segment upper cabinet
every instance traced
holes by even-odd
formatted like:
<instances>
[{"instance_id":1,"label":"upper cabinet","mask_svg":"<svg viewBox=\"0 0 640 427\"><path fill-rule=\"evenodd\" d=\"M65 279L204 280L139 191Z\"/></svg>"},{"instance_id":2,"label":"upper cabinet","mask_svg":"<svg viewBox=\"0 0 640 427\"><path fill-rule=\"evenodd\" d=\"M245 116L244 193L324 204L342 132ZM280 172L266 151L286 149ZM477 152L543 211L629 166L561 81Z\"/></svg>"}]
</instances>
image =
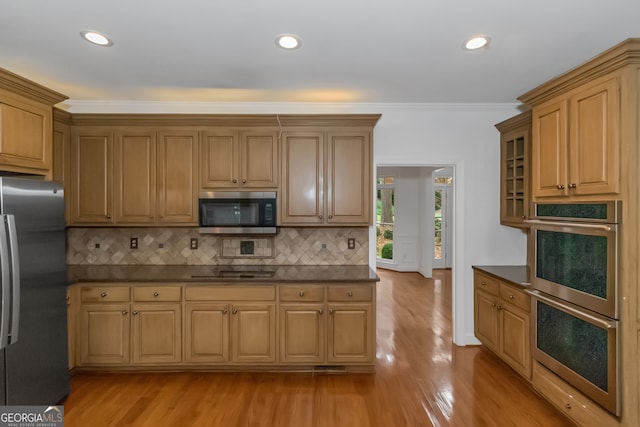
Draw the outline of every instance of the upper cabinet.
<instances>
[{"instance_id":1,"label":"upper cabinet","mask_svg":"<svg viewBox=\"0 0 640 427\"><path fill-rule=\"evenodd\" d=\"M279 204L280 225L345 225L364 226L372 224L371 205L372 181L372 143L369 129L324 132L317 130L284 132L282 136L282 179Z\"/></svg>"},{"instance_id":2,"label":"upper cabinet","mask_svg":"<svg viewBox=\"0 0 640 427\"><path fill-rule=\"evenodd\" d=\"M7 171L43 175L49 179L52 179L52 115L53 105L66 99L67 97L0 68L0 170Z\"/></svg>"},{"instance_id":3,"label":"upper cabinet","mask_svg":"<svg viewBox=\"0 0 640 427\"><path fill-rule=\"evenodd\" d=\"M530 184L531 114L530 110L495 125L500 132L500 174L501 178L500 191L501 196L500 203L500 224L517 227L525 227L524 220L529 216Z\"/></svg>"},{"instance_id":4,"label":"upper cabinet","mask_svg":"<svg viewBox=\"0 0 640 427\"><path fill-rule=\"evenodd\" d=\"M625 69L606 68L598 72L591 72L586 76L579 76L578 69L524 95L520 99L532 105L532 198L562 197L586 197L593 196L613 198L620 193L621 137L621 99L622 83L625 78Z\"/></svg>"},{"instance_id":5,"label":"upper cabinet","mask_svg":"<svg viewBox=\"0 0 640 427\"><path fill-rule=\"evenodd\" d=\"M204 131L202 137L200 160L200 167L201 171L200 186L202 190L215 189L221 189L225 190L234 189L277 189L279 172L278 161L278 131L271 129L249 129L245 130L223 129L215 129Z\"/></svg>"},{"instance_id":6,"label":"upper cabinet","mask_svg":"<svg viewBox=\"0 0 640 427\"><path fill-rule=\"evenodd\" d=\"M137 127L78 126L73 128L70 152L71 162L69 205L71 213L70 224L95 224L150 225L158 224L197 225L197 165L198 131Z\"/></svg>"}]
</instances>

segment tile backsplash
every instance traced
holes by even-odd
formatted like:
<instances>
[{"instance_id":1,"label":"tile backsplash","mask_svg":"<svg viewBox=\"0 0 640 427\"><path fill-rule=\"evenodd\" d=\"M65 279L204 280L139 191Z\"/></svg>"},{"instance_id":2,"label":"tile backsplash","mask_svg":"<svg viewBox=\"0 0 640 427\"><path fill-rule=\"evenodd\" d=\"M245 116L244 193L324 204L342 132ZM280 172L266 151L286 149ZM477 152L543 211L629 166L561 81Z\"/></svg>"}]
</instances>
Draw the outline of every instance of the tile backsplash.
<instances>
[{"instance_id":1,"label":"tile backsplash","mask_svg":"<svg viewBox=\"0 0 640 427\"><path fill-rule=\"evenodd\" d=\"M316 228L281 228L276 236L221 236L197 233L199 228L68 228L67 233L67 263L72 264L109 265L240 265L244 264L259 265L368 265L368 227ZM347 249L347 238L355 238L355 249ZM130 249L130 240L137 237L137 249ZM247 254L245 250L240 250L241 246L254 248L253 253ZM197 249L191 249L191 239L197 239Z\"/></svg>"}]
</instances>

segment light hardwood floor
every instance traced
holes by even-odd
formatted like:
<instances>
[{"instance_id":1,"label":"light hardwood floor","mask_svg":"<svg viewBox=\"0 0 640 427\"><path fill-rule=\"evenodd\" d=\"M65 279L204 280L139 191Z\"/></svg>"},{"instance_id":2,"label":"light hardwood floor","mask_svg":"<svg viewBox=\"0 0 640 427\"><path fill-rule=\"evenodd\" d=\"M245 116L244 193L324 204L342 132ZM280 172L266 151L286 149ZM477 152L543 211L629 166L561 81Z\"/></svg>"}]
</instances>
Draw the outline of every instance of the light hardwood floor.
<instances>
[{"instance_id":1,"label":"light hardwood floor","mask_svg":"<svg viewBox=\"0 0 640 427\"><path fill-rule=\"evenodd\" d=\"M377 346L376 374L248 373L153 373L79 374L72 377L72 392L64 403L66 427L131 426L287 426L295 427L354 426L490 426L545 427L574 425L536 394L517 374L490 352L479 347L456 347L452 343L450 270L435 270L433 279L426 279L415 273L400 273L378 270Z\"/></svg>"}]
</instances>

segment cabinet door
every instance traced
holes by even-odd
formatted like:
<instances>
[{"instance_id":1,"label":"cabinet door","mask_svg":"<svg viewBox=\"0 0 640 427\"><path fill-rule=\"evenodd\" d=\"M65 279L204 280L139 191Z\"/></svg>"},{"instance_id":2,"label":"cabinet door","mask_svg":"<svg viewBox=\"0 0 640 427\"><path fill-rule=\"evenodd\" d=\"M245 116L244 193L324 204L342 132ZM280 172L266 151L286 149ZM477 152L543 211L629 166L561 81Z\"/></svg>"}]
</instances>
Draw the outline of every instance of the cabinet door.
<instances>
[{"instance_id":1,"label":"cabinet door","mask_svg":"<svg viewBox=\"0 0 640 427\"><path fill-rule=\"evenodd\" d=\"M568 190L567 165L567 132L568 108L566 99L546 104L538 108L534 108L532 118L532 191L534 197L562 196L567 194Z\"/></svg>"},{"instance_id":2,"label":"cabinet door","mask_svg":"<svg viewBox=\"0 0 640 427\"><path fill-rule=\"evenodd\" d=\"M242 133L241 155L241 186L244 188L273 188L277 187L279 170L278 145L278 132L268 131L255 131Z\"/></svg>"},{"instance_id":3,"label":"cabinet door","mask_svg":"<svg viewBox=\"0 0 640 427\"><path fill-rule=\"evenodd\" d=\"M328 304L328 342L327 363L369 363L373 361L374 353L373 345L375 332L373 329L372 304Z\"/></svg>"},{"instance_id":4,"label":"cabinet door","mask_svg":"<svg viewBox=\"0 0 640 427\"><path fill-rule=\"evenodd\" d=\"M307 363L311 364L324 362L326 336L325 325L324 304L281 304L279 310L280 361L288 363Z\"/></svg>"},{"instance_id":5,"label":"cabinet door","mask_svg":"<svg viewBox=\"0 0 640 427\"><path fill-rule=\"evenodd\" d=\"M281 196L278 200L280 204L279 213L282 225L311 224L324 224L324 192L323 188L324 182L324 138L322 133L308 132L310 133L282 133L282 173Z\"/></svg>"},{"instance_id":6,"label":"cabinet door","mask_svg":"<svg viewBox=\"0 0 640 427\"><path fill-rule=\"evenodd\" d=\"M501 195L500 202L500 222L504 225L519 227L525 227L524 220L529 216L530 182L530 169L529 165L531 145L530 131L531 127L531 112L524 112L495 126L501 131L500 142L500 160L501 176L500 191Z\"/></svg>"},{"instance_id":7,"label":"cabinet door","mask_svg":"<svg viewBox=\"0 0 640 427\"><path fill-rule=\"evenodd\" d=\"M200 143L200 186L202 189L231 188L235 188L239 186L239 158L240 154L239 133L233 130L218 129L204 132Z\"/></svg>"},{"instance_id":8,"label":"cabinet door","mask_svg":"<svg viewBox=\"0 0 640 427\"><path fill-rule=\"evenodd\" d=\"M130 340L130 327L129 304L86 304L81 306L80 315L80 364L128 364L130 360L129 346Z\"/></svg>"},{"instance_id":9,"label":"cabinet door","mask_svg":"<svg viewBox=\"0 0 640 427\"><path fill-rule=\"evenodd\" d=\"M79 127L72 130L71 165L71 222L76 224L89 223L113 223L113 136L111 130L107 128L93 128Z\"/></svg>"},{"instance_id":10,"label":"cabinet door","mask_svg":"<svg viewBox=\"0 0 640 427\"><path fill-rule=\"evenodd\" d=\"M499 352L499 319L497 307L499 302L497 297L481 291L476 290L474 295L475 333L476 337L488 348L496 352Z\"/></svg>"},{"instance_id":11,"label":"cabinet door","mask_svg":"<svg viewBox=\"0 0 640 427\"><path fill-rule=\"evenodd\" d=\"M185 361L197 363L225 363L229 361L229 321L228 304L188 303L185 306Z\"/></svg>"},{"instance_id":12,"label":"cabinet door","mask_svg":"<svg viewBox=\"0 0 640 427\"><path fill-rule=\"evenodd\" d=\"M329 133L328 138L327 161L327 178L326 182L327 196L327 223L346 223L358 225L372 225L371 206L372 180L371 169L371 146L369 133L341 133L337 134Z\"/></svg>"},{"instance_id":13,"label":"cabinet door","mask_svg":"<svg viewBox=\"0 0 640 427\"><path fill-rule=\"evenodd\" d=\"M502 359L527 378L531 379L531 368L529 320L529 315L516 307L509 304L502 303L502 310L500 310L500 325L501 335L499 353Z\"/></svg>"},{"instance_id":14,"label":"cabinet door","mask_svg":"<svg viewBox=\"0 0 640 427\"><path fill-rule=\"evenodd\" d=\"M156 142L155 131L117 131L115 141L115 165L116 223L151 223L155 222L156 180Z\"/></svg>"},{"instance_id":15,"label":"cabinet door","mask_svg":"<svg viewBox=\"0 0 640 427\"><path fill-rule=\"evenodd\" d=\"M232 307L232 324L231 328L232 334L231 338L232 358L232 362L255 363L268 363L275 362L276 358L275 321L275 304L271 303L249 303L245 304L234 304Z\"/></svg>"},{"instance_id":16,"label":"cabinet door","mask_svg":"<svg viewBox=\"0 0 640 427\"><path fill-rule=\"evenodd\" d=\"M198 137L197 132L159 132L157 148L157 221L163 223L179 223L196 225L198 221L198 183Z\"/></svg>"},{"instance_id":17,"label":"cabinet door","mask_svg":"<svg viewBox=\"0 0 640 427\"><path fill-rule=\"evenodd\" d=\"M182 345L181 332L181 306L177 303L172 304L134 304L132 307L133 363L156 363L160 364L180 362Z\"/></svg>"},{"instance_id":18,"label":"cabinet door","mask_svg":"<svg viewBox=\"0 0 640 427\"><path fill-rule=\"evenodd\" d=\"M616 78L596 83L582 90L570 98L570 179L569 184L572 194L578 195L619 193L619 171L620 167L619 140L620 112L619 85Z\"/></svg>"},{"instance_id":19,"label":"cabinet door","mask_svg":"<svg viewBox=\"0 0 640 427\"><path fill-rule=\"evenodd\" d=\"M15 99L8 103L0 102L0 164L11 166L8 170L29 172L34 173L28 169L38 169L43 174L51 170L52 162L52 108L35 102Z\"/></svg>"}]
</instances>

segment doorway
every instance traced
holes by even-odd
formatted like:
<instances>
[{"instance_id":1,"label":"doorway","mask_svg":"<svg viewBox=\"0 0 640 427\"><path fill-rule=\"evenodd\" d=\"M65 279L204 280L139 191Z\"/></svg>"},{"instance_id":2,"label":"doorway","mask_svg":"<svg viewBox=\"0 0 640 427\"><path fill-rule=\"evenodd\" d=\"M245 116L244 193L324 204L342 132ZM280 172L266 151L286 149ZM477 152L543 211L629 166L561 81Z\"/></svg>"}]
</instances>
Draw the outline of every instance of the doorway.
<instances>
[{"instance_id":1,"label":"doorway","mask_svg":"<svg viewBox=\"0 0 640 427\"><path fill-rule=\"evenodd\" d=\"M451 268L452 264L452 245L453 245L451 229L453 208L453 172L451 168L444 168L434 172L433 176L434 182L434 239L433 268L438 269Z\"/></svg>"}]
</instances>

